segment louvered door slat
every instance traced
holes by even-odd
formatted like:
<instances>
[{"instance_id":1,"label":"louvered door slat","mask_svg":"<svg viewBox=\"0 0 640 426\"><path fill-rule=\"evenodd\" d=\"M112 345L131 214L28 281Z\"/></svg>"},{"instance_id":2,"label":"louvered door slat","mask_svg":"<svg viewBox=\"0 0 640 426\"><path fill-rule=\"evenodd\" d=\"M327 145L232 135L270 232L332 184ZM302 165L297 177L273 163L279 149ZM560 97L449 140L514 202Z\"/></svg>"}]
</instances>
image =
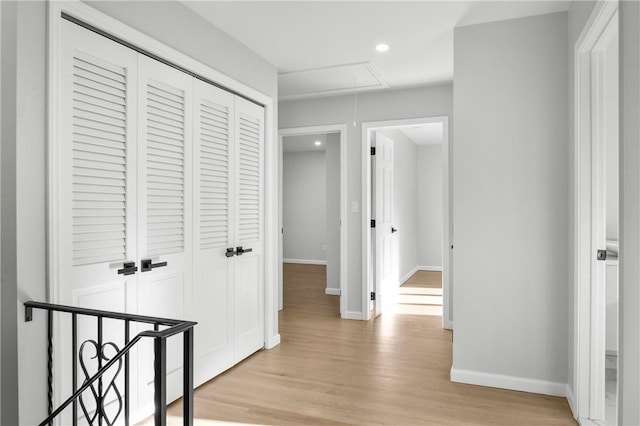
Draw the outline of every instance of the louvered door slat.
<instances>
[{"instance_id":1,"label":"louvered door slat","mask_svg":"<svg viewBox=\"0 0 640 426\"><path fill-rule=\"evenodd\" d=\"M243 245L260 241L261 205L260 183L262 167L260 153L262 152L261 125L259 119L240 113L238 119L238 132L239 136L238 145L238 198L237 202L238 208L238 232L239 244Z\"/></svg>"},{"instance_id":2,"label":"louvered door slat","mask_svg":"<svg viewBox=\"0 0 640 426\"><path fill-rule=\"evenodd\" d=\"M184 248L184 229L185 151L184 93L180 90L155 81L148 81L146 89L147 102L146 117L147 134L146 161L146 187L147 237L147 255L154 256L182 252ZM154 228L158 224L163 224L161 229Z\"/></svg>"},{"instance_id":3,"label":"louvered door slat","mask_svg":"<svg viewBox=\"0 0 640 426\"><path fill-rule=\"evenodd\" d=\"M223 248L228 245L229 185L230 170L229 157L229 135L230 127L228 107L202 98L199 107L199 142L200 153L199 160L200 198L200 249ZM220 185L212 185L211 181L218 181Z\"/></svg>"},{"instance_id":4,"label":"louvered door slat","mask_svg":"<svg viewBox=\"0 0 640 426\"><path fill-rule=\"evenodd\" d=\"M74 266L105 262L111 262L125 259L126 249L126 158L127 152L125 143L127 130L126 111L126 94L127 74L125 69L79 52L73 58L72 130L73 138L71 147L72 167L72 261Z\"/></svg>"}]
</instances>

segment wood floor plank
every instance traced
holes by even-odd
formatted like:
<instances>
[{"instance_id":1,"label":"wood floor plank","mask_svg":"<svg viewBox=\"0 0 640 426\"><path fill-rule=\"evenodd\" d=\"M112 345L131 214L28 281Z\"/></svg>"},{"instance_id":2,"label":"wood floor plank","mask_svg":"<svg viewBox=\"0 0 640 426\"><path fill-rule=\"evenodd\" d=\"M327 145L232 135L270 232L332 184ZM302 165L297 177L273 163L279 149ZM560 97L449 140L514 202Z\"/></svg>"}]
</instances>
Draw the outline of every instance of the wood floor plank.
<instances>
[{"instance_id":1,"label":"wood floor plank","mask_svg":"<svg viewBox=\"0 0 640 426\"><path fill-rule=\"evenodd\" d=\"M284 264L284 310L279 313L281 344L272 350L258 352L240 364L198 388L195 393L195 423L199 425L217 425L227 423L275 425L463 425L482 424L519 425L576 424L565 399L561 398L453 383L448 380L452 357L451 332L441 329L441 317L430 315L385 314L368 322L339 319L339 297L324 295L326 270L324 266ZM181 405L179 401L169 408L169 424L181 424ZM431 274L420 274L413 284L426 277L425 288L435 288L437 279Z\"/></svg>"}]
</instances>

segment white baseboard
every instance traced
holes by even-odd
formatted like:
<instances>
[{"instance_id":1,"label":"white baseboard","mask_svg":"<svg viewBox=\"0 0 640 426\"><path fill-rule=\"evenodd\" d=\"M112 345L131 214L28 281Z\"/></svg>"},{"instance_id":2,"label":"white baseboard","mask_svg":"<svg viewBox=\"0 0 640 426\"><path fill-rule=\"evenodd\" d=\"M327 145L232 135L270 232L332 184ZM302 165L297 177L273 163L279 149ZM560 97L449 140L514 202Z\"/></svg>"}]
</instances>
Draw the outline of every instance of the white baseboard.
<instances>
[{"instance_id":1,"label":"white baseboard","mask_svg":"<svg viewBox=\"0 0 640 426\"><path fill-rule=\"evenodd\" d=\"M326 260L319 260L299 259L283 259L283 263L301 264L320 265L326 265Z\"/></svg>"},{"instance_id":2,"label":"white baseboard","mask_svg":"<svg viewBox=\"0 0 640 426\"><path fill-rule=\"evenodd\" d=\"M419 266L415 269L417 270L424 271L428 271L441 272L443 271L443 267L441 266Z\"/></svg>"},{"instance_id":3,"label":"white baseboard","mask_svg":"<svg viewBox=\"0 0 640 426\"><path fill-rule=\"evenodd\" d=\"M332 295L339 296L341 295L341 291L340 289L332 288L326 288L325 290L325 294L328 295Z\"/></svg>"},{"instance_id":4,"label":"white baseboard","mask_svg":"<svg viewBox=\"0 0 640 426\"><path fill-rule=\"evenodd\" d=\"M279 333L272 336L266 340L265 344L265 348L267 349L271 349L279 345L281 341L281 337Z\"/></svg>"},{"instance_id":5,"label":"white baseboard","mask_svg":"<svg viewBox=\"0 0 640 426\"><path fill-rule=\"evenodd\" d=\"M565 395L571 410L574 418L577 418L577 414L575 405L575 401L574 397L573 392L568 383L566 386Z\"/></svg>"},{"instance_id":6,"label":"white baseboard","mask_svg":"<svg viewBox=\"0 0 640 426\"><path fill-rule=\"evenodd\" d=\"M400 285L402 285L414 274L418 271L418 267L415 267L404 276L400 279Z\"/></svg>"},{"instance_id":7,"label":"white baseboard","mask_svg":"<svg viewBox=\"0 0 640 426\"><path fill-rule=\"evenodd\" d=\"M600 426L602 425L598 423L591 420L587 418L578 418L577 420L579 425L584 426Z\"/></svg>"},{"instance_id":8,"label":"white baseboard","mask_svg":"<svg viewBox=\"0 0 640 426\"><path fill-rule=\"evenodd\" d=\"M488 373L452 368L450 373L451 381L456 382L484 386L505 389L555 396L566 396L566 384L527 378Z\"/></svg>"},{"instance_id":9,"label":"white baseboard","mask_svg":"<svg viewBox=\"0 0 640 426\"><path fill-rule=\"evenodd\" d=\"M410 277L418 271L428 271L441 272L443 271L443 267L439 266L416 266L406 274L400 279L400 285L404 284Z\"/></svg>"},{"instance_id":10,"label":"white baseboard","mask_svg":"<svg viewBox=\"0 0 640 426\"><path fill-rule=\"evenodd\" d=\"M452 321L445 319L443 321L443 328L449 330L453 330L453 321Z\"/></svg>"},{"instance_id":11,"label":"white baseboard","mask_svg":"<svg viewBox=\"0 0 640 426\"><path fill-rule=\"evenodd\" d=\"M358 320L362 320L362 313L358 311L346 311L341 317L343 318L341 319Z\"/></svg>"}]
</instances>

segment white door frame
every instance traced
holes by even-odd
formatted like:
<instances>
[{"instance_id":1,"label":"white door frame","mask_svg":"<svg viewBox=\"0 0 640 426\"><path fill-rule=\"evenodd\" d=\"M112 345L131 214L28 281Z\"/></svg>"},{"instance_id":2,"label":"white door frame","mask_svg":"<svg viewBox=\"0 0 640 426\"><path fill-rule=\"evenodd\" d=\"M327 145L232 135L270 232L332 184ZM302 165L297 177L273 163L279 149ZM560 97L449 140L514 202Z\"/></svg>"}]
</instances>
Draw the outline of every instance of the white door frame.
<instances>
[{"instance_id":1,"label":"white door frame","mask_svg":"<svg viewBox=\"0 0 640 426\"><path fill-rule=\"evenodd\" d=\"M56 230L59 186L56 177L57 154L55 141L58 136L59 71L60 58L58 51L61 33L61 13L65 13L149 52L204 77L263 105L265 109L265 215L264 219L265 227L264 255L265 285L264 309L265 321L265 348L269 349L279 345L277 298L278 294L276 269L278 240L277 199L278 182L277 175L278 151L275 143L274 114L275 104L273 98L258 91L134 29L80 1L62 2L48 2L47 81L48 92L47 101L47 158L48 176L47 187L48 291L48 302L55 303L59 301L59 270L57 266L57 258L59 254L55 247L55 243L60 237Z\"/></svg>"},{"instance_id":2,"label":"white door frame","mask_svg":"<svg viewBox=\"0 0 640 426\"><path fill-rule=\"evenodd\" d=\"M347 173L346 148L346 124L337 124L333 125L327 125L278 129L279 150L278 175L279 179L278 216L279 225L278 230L278 254L279 258L278 269L279 274L278 279L278 301L279 309L283 308L283 275L282 271L283 255L283 242L282 238L283 218L283 199L282 195L283 181L283 143L284 137L316 134L335 133L339 133L340 137L340 220L341 222L340 233L340 312L342 318L346 318L347 300L346 282L347 272L347 249L346 245L347 231L347 182L346 177Z\"/></svg>"},{"instance_id":3,"label":"white door frame","mask_svg":"<svg viewBox=\"0 0 640 426\"><path fill-rule=\"evenodd\" d=\"M443 287L443 329L453 329L453 320L451 316L452 297L451 286L451 252L450 248L453 240L451 213L451 190L449 124L449 116L431 117L382 121L362 122L362 207L363 211L362 232L362 271L363 277L362 300L362 320L370 320L369 297L373 287L371 269L372 265L370 224L371 216L371 170L370 151L373 131L436 123L443 124L442 162L443 184L443 229L449 232L443 232L443 273L442 277Z\"/></svg>"},{"instance_id":4,"label":"white door frame","mask_svg":"<svg viewBox=\"0 0 640 426\"><path fill-rule=\"evenodd\" d=\"M575 417L583 424L588 424L589 419L604 419L604 384L605 367L604 363L605 339L600 336L604 327L605 313L603 303L598 303L599 297L591 297L594 292L603 293L596 288L596 277L593 265L598 247L593 247L592 224L594 220L602 220L593 209L592 190L596 184L595 177L601 162L592 156L593 150L597 148L599 127L598 118L598 88L593 81L597 71L597 64L593 59L593 53L601 36L607 31L609 25L618 15L618 1L607 1L597 3L574 48L575 82L574 90L575 102L575 134L574 147L575 151L574 226L574 365L575 395L567 395ZM622 371L618 370L619 378Z\"/></svg>"}]
</instances>

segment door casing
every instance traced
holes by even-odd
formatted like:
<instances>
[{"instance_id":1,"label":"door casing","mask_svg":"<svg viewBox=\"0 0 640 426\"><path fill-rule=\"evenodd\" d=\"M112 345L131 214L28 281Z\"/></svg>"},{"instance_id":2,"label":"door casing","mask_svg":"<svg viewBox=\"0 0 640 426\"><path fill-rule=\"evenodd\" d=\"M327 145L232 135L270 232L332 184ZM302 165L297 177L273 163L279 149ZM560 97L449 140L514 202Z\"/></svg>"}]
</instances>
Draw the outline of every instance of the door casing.
<instances>
[{"instance_id":1,"label":"door casing","mask_svg":"<svg viewBox=\"0 0 640 426\"><path fill-rule=\"evenodd\" d=\"M373 134L376 130L395 129L403 127L439 123L443 124L443 151L442 162L443 184L443 274L442 278L443 286L443 319L442 326L446 329L453 329L451 276L452 264L453 225L451 220L452 214L451 179L449 131L449 116L444 116L382 121L362 122L362 209L363 213L362 222L362 320L370 320L369 300L373 287L373 275L371 271L373 263L371 244L370 222L372 217L371 206L371 169L370 152Z\"/></svg>"},{"instance_id":2,"label":"door casing","mask_svg":"<svg viewBox=\"0 0 640 426\"><path fill-rule=\"evenodd\" d=\"M49 2L47 21L48 34L47 43L47 102L46 106L47 126L47 301L56 304L60 299L60 278L58 264L59 251L55 247L60 237L56 224L58 220L58 192L60 188L57 176L58 153L56 149L56 141L58 134L60 92L59 81L60 56L58 52L61 38L61 14L66 14L161 58L203 77L264 106L265 114L264 201L264 250L264 269L265 277L264 305L265 349L276 347L280 342L280 336L278 332L278 291L277 284L278 222L277 218L278 182L277 176L278 150L275 143L274 114L275 103L273 98L233 79L174 49L130 27L82 2ZM58 368L62 360L57 360L54 368ZM66 396L56 394L57 401ZM54 339L60 339L59 333L55 333Z\"/></svg>"},{"instance_id":3,"label":"door casing","mask_svg":"<svg viewBox=\"0 0 640 426\"><path fill-rule=\"evenodd\" d=\"M282 269L283 259L283 235L281 231L283 226L283 200L282 196L283 180L283 137L329 133L339 133L340 137L340 219L341 223L340 234L340 310L341 318L347 318L347 292L346 288L347 266L347 249L346 245L347 231L347 217L346 213L347 203L347 190L346 177L347 171L346 152L346 124L340 124L290 128L278 129L278 219L279 223L278 242L278 309L283 309L283 273Z\"/></svg>"},{"instance_id":4,"label":"door casing","mask_svg":"<svg viewBox=\"0 0 640 426\"><path fill-rule=\"evenodd\" d=\"M598 268L594 267L596 252L593 224L604 220L598 209L594 210L593 194L599 190L596 178L601 171L602 161L592 156L601 141L598 134L601 124L599 115L598 86L596 79L598 65L593 54L596 50L600 39L610 28L611 23L617 26L618 12L618 1L598 2L574 47L574 99L575 111L574 134L574 249L573 281L574 289L573 299L574 307L573 365L574 373L573 394L569 388L567 399L575 417L582 423L591 421L588 419L604 420L604 369L605 340L602 336L605 325L605 303L601 299L603 292L598 287ZM623 375L619 365L618 377ZM592 297L595 293L601 296Z\"/></svg>"}]
</instances>

